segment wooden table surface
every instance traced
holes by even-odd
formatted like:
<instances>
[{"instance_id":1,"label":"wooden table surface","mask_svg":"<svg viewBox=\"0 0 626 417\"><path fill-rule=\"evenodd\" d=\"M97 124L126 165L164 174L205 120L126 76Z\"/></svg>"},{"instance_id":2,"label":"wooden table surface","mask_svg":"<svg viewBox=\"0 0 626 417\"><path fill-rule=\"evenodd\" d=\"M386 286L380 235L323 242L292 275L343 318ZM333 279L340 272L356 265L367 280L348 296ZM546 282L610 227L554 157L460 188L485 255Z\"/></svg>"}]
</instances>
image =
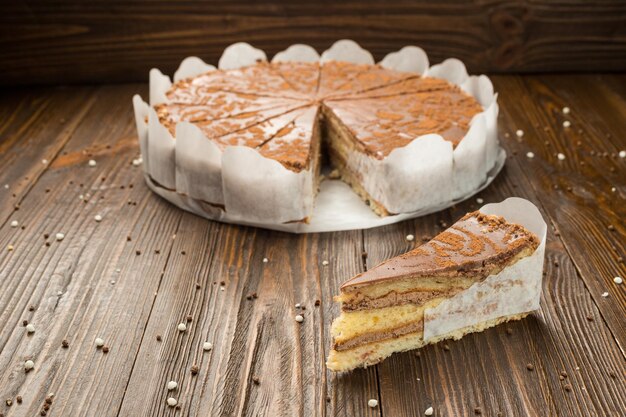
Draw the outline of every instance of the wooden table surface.
<instances>
[{"instance_id":1,"label":"wooden table surface","mask_svg":"<svg viewBox=\"0 0 626 417\"><path fill-rule=\"evenodd\" d=\"M409 250L478 205L474 198L441 213L372 230L296 235L211 222L179 210L147 190L140 168L130 162L139 155L130 97L138 91L146 97L146 85L125 85L19 89L0 94L0 415L15 416L67 416L421 416L430 405L438 416L626 416L626 284L614 284L614 276L626 277L626 160L617 154L626 148L626 75L493 76L500 103L500 139L510 158L493 184L478 196L488 203L519 195L536 203L550 225L541 309L523 320L391 358L376 366L337 376L324 368L331 321L339 312L332 299L342 281L383 260ZM296 303L303 304L304 323L294 321ZM96 349L95 338L102 338L109 350ZM179 408L167 407L167 397L177 398ZM168 393L166 383L176 380L179 388ZM31 359L35 368L26 374L23 363ZM214 344L211 352L202 351L205 340ZM378 408L367 407L368 399L378 399ZM34 324L35 333L27 333L24 323ZM176 330L180 322L187 322L186 332ZM526 132L522 139L514 135L517 128ZM408 233L416 235L416 242L405 241ZM572 108L569 116L561 113L564 106Z\"/></svg>"}]
</instances>

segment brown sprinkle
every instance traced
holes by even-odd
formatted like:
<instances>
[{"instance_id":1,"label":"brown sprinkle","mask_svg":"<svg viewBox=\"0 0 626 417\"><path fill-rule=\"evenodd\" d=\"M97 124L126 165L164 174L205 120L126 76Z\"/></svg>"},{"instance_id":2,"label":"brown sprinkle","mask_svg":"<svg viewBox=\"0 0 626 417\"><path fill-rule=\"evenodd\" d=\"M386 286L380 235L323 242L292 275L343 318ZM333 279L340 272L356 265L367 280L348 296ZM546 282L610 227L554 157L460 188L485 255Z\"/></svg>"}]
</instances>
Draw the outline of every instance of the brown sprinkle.
<instances>
[{"instance_id":1,"label":"brown sprinkle","mask_svg":"<svg viewBox=\"0 0 626 417\"><path fill-rule=\"evenodd\" d=\"M186 317L186 321L189 322L191 322L193 318L192 317L191 315L187 315Z\"/></svg>"},{"instance_id":2,"label":"brown sprinkle","mask_svg":"<svg viewBox=\"0 0 626 417\"><path fill-rule=\"evenodd\" d=\"M589 316L586 316L586 319L591 322L595 320L594 319L591 315L587 315Z\"/></svg>"},{"instance_id":3,"label":"brown sprinkle","mask_svg":"<svg viewBox=\"0 0 626 417\"><path fill-rule=\"evenodd\" d=\"M47 404L44 404L42 408L44 409L42 410L48 411L50 409L50 405L46 403Z\"/></svg>"},{"instance_id":4,"label":"brown sprinkle","mask_svg":"<svg viewBox=\"0 0 626 417\"><path fill-rule=\"evenodd\" d=\"M16 395L16 402L19 404L23 403L22 402L22 396L18 395L17 397Z\"/></svg>"},{"instance_id":5,"label":"brown sprinkle","mask_svg":"<svg viewBox=\"0 0 626 417\"><path fill-rule=\"evenodd\" d=\"M181 251L181 255L186 255L186 251L182 250L184 251Z\"/></svg>"},{"instance_id":6,"label":"brown sprinkle","mask_svg":"<svg viewBox=\"0 0 626 417\"><path fill-rule=\"evenodd\" d=\"M506 332L508 335L512 335L513 333L513 329L509 327L506 328Z\"/></svg>"},{"instance_id":7,"label":"brown sprinkle","mask_svg":"<svg viewBox=\"0 0 626 417\"><path fill-rule=\"evenodd\" d=\"M529 362L526 366L527 370L532 371L534 370L534 365L530 363Z\"/></svg>"},{"instance_id":8,"label":"brown sprinkle","mask_svg":"<svg viewBox=\"0 0 626 417\"><path fill-rule=\"evenodd\" d=\"M259 385L260 384L260 380L259 377L255 376L254 377L253 375L252 380L255 385Z\"/></svg>"},{"instance_id":9,"label":"brown sprinkle","mask_svg":"<svg viewBox=\"0 0 626 417\"><path fill-rule=\"evenodd\" d=\"M162 341L162 336L160 335L156 335L156 340L158 341Z\"/></svg>"},{"instance_id":10,"label":"brown sprinkle","mask_svg":"<svg viewBox=\"0 0 626 417\"><path fill-rule=\"evenodd\" d=\"M444 344L443 346L443 350L446 351L450 351L450 348L448 344Z\"/></svg>"},{"instance_id":11,"label":"brown sprinkle","mask_svg":"<svg viewBox=\"0 0 626 417\"><path fill-rule=\"evenodd\" d=\"M196 283L195 285L196 289L201 289L201 287L200 283Z\"/></svg>"},{"instance_id":12,"label":"brown sprinkle","mask_svg":"<svg viewBox=\"0 0 626 417\"><path fill-rule=\"evenodd\" d=\"M190 369L190 371L192 375L196 375L198 373L199 369L197 365L192 365Z\"/></svg>"},{"instance_id":13,"label":"brown sprinkle","mask_svg":"<svg viewBox=\"0 0 626 417\"><path fill-rule=\"evenodd\" d=\"M126 238L129 243L132 239L131 236L127 236L127 238Z\"/></svg>"},{"instance_id":14,"label":"brown sprinkle","mask_svg":"<svg viewBox=\"0 0 626 417\"><path fill-rule=\"evenodd\" d=\"M474 409L474 413L477 415L481 415L482 413L482 409L479 407L475 407Z\"/></svg>"},{"instance_id":15,"label":"brown sprinkle","mask_svg":"<svg viewBox=\"0 0 626 417\"><path fill-rule=\"evenodd\" d=\"M10 405L11 407L13 403L11 399L7 399L6 401L6 405L10 407Z\"/></svg>"},{"instance_id":16,"label":"brown sprinkle","mask_svg":"<svg viewBox=\"0 0 626 417\"><path fill-rule=\"evenodd\" d=\"M565 391L570 392L572 390L572 386L569 384L568 384L564 385L564 387Z\"/></svg>"},{"instance_id":17,"label":"brown sprinkle","mask_svg":"<svg viewBox=\"0 0 626 417\"><path fill-rule=\"evenodd\" d=\"M106 354L107 353L109 352L109 347L107 346L103 346L102 348L102 352Z\"/></svg>"},{"instance_id":18,"label":"brown sprinkle","mask_svg":"<svg viewBox=\"0 0 626 417\"><path fill-rule=\"evenodd\" d=\"M608 230L613 231L615 230L615 227L612 225L608 225Z\"/></svg>"},{"instance_id":19,"label":"brown sprinkle","mask_svg":"<svg viewBox=\"0 0 626 417\"><path fill-rule=\"evenodd\" d=\"M29 324L28 320L23 320L22 324L24 327L28 325Z\"/></svg>"},{"instance_id":20,"label":"brown sprinkle","mask_svg":"<svg viewBox=\"0 0 626 417\"><path fill-rule=\"evenodd\" d=\"M62 346L63 348L67 348L69 347L69 343L65 338L62 342Z\"/></svg>"},{"instance_id":21,"label":"brown sprinkle","mask_svg":"<svg viewBox=\"0 0 626 417\"><path fill-rule=\"evenodd\" d=\"M42 409L40 412L41 417L42 416L46 416L47 414L46 410Z\"/></svg>"},{"instance_id":22,"label":"brown sprinkle","mask_svg":"<svg viewBox=\"0 0 626 417\"><path fill-rule=\"evenodd\" d=\"M35 310L35 307L32 305L30 305L28 310L32 312L33 311Z\"/></svg>"},{"instance_id":23,"label":"brown sprinkle","mask_svg":"<svg viewBox=\"0 0 626 417\"><path fill-rule=\"evenodd\" d=\"M317 300L316 298L315 303L314 305L316 306L320 306L321 302L318 298Z\"/></svg>"},{"instance_id":24,"label":"brown sprinkle","mask_svg":"<svg viewBox=\"0 0 626 417\"><path fill-rule=\"evenodd\" d=\"M159 249L155 249L155 254L160 254L160 250Z\"/></svg>"},{"instance_id":25,"label":"brown sprinkle","mask_svg":"<svg viewBox=\"0 0 626 417\"><path fill-rule=\"evenodd\" d=\"M140 250L136 250L136 254L137 256L141 255L141 251Z\"/></svg>"}]
</instances>

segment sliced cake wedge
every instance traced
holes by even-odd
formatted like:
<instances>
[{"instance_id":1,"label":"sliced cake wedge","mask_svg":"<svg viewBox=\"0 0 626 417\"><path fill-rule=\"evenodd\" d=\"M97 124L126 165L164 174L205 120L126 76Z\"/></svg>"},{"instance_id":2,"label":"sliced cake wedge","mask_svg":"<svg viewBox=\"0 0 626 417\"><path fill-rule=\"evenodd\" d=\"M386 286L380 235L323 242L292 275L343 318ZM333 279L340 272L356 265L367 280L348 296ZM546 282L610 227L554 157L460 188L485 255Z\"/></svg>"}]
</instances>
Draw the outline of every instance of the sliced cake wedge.
<instances>
[{"instance_id":1,"label":"sliced cake wedge","mask_svg":"<svg viewBox=\"0 0 626 417\"><path fill-rule=\"evenodd\" d=\"M541 286L545 233L545 224L535 206L523 199L511 198L500 204L488 205L479 211L467 214L449 228L418 248L384 262L344 283L336 300L341 302L341 314L333 323L331 330L333 345L327 361L328 368L334 371L344 371L377 363L394 353L413 349L448 338L457 339L468 333L480 331L506 321L519 319L538 308Z\"/></svg>"}]
</instances>

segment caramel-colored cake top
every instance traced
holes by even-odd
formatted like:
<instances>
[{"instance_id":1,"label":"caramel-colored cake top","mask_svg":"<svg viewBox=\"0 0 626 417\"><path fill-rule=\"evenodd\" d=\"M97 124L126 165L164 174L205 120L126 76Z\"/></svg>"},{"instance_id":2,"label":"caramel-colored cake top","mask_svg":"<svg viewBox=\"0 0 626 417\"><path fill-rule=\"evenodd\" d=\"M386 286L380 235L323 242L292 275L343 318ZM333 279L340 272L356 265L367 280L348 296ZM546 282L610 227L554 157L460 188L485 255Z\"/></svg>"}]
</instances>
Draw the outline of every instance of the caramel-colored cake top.
<instances>
[{"instance_id":1,"label":"caramel-colored cake top","mask_svg":"<svg viewBox=\"0 0 626 417\"><path fill-rule=\"evenodd\" d=\"M421 78L416 74L386 69L378 65L355 64L346 62L331 61L323 63L289 62L272 63L262 62L246 67L230 70L216 70L174 83L166 93L167 102L154 106L161 123L175 136L176 124L183 121L196 124L209 139L214 141L222 148L233 144L257 148L262 155L276 160L295 172L307 168L310 161L312 126L304 127L315 122L318 107L323 103L348 127L365 152L376 158L382 159L397 147L404 146L420 135L437 132L456 146L466 133L472 116L483 110L475 100L445 80ZM302 109L307 109L302 116L297 112Z\"/></svg>"},{"instance_id":2,"label":"caramel-colored cake top","mask_svg":"<svg viewBox=\"0 0 626 417\"><path fill-rule=\"evenodd\" d=\"M469 276L481 278L495 267L507 265L517 254L528 248L537 249L540 240L531 232L520 225L509 223L502 217L473 212L466 215L452 226L438 235L430 241L411 251L391 259L349 280L342 285L342 291L357 291L360 287L389 280L411 277L442 277Z\"/></svg>"}]
</instances>

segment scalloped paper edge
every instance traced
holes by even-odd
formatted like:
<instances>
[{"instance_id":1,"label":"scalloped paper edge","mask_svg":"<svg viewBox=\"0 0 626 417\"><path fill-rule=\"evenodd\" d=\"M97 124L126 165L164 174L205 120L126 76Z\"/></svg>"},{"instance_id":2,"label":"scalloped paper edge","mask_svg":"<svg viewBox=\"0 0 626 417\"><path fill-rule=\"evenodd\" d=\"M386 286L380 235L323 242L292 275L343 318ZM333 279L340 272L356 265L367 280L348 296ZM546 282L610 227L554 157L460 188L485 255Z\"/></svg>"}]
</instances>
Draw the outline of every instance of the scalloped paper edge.
<instances>
[{"instance_id":1,"label":"scalloped paper edge","mask_svg":"<svg viewBox=\"0 0 626 417\"><path fill-rule=\"evenodd\" d=\"M475 117L467 134L456 149L439 149L449 143L438 135L428 135L416 138L405 147L396 149L383 161L388 161L381 170L387 174L403 164L391 164L397 158L406 159L410 156L431 162L432 157L441 159L437 169L451 172L452 178L429 174L429 186L419 190L421 196L443 195L440 189L451 188L452 200L457 201L475 193L480 185L492 180L487 173L497 164L499 149L497 135L497 94L493 93L493 85L487 76L469 76L463 62L453 58L428 68L428 58L422 48L407 46L386 56L380 63L382 67L402 71L413 71L427 77L439 77L454 83L476 98L485 110ZM272 218L276 210L268 210L268 216L260 219L255 213L248 216L236 209L236 198L229 198L229 205L223 200L226 193L218 191L220 180L224 188L223 176L212 177L208 186L198 186L197 182L208 180L209 173L218 173L224 165L215 161L222 160L227 152L222 152L215 146L209 150L202 141L212 143L200 132L185 126L181 131L185 138L175 141L166 129L157 122L141 126L148 106L148 120L157 119L153 109L137 97L133 98L137 127L145 163L144 169L154 181L153 186L167 190L174 190L190 199L210 201L210 218L215 218L215 208L224 205L226 209L217 220L229 222L230 212L235 223L251 224L272 229L275 224L300 218L289 215ZM338 59L355 63L374 64L373 55L351 40L339 40L320 55L308 45L296 44L275 55L273 61L282 61L325 62ZM219 61L219 69L233 69L267 60L265 52L240 41L227 47ZM381 196L370 188L369 193L393 211L404 214L389 217L395 218L409 216L414 217L428 210L428 206L439 207L443 203L432 199L423 206L394 205L392 200L402 199L402 191L388 198L391 187L380 187ZM156 68L150 71L150 104L166 101L165 94L173 82ZM174 77L175 81L216 69L197 57L189 57L182 62ZM311 209L313 197L305 192L299 196L303 203L292 212L305 218L307 207ZM453 162L466 160L471 156L485 159L486 166L478 176L476 165ZM282 168L285 181L293 172L281 167L273 172L274 178ZM204 151L192 152L185 148L178 157L176 149L183 146ZM267 160L254 149L245 148L258 154L257 163ZM442 152L450 155L451 162L443 163ZM421 149L421 157L418 141L429 149ZM406 178L406 172L400 171L398 175ZM197 154L207 155L205 162ZM246 217L254 219L252 223L246 222ZM324 231L337 230L323 226ZM403 151L410 154L402 156Z\"/></svg>"}]
</instances>

